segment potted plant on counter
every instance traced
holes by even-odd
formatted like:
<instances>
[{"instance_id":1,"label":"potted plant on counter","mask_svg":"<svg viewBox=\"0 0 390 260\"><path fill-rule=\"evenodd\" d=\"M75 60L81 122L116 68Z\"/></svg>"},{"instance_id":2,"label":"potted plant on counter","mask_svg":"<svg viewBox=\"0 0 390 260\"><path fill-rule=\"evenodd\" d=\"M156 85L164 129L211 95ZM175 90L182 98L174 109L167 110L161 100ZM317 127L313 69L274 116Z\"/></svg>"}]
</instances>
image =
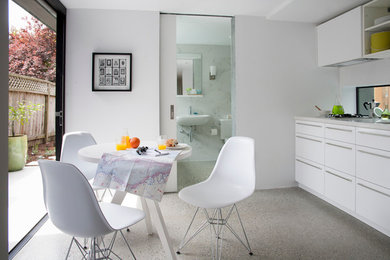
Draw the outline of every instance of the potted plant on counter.
<instances>
[{"instance_id":1,"label":"potted plant on counter","mask_svg":"<svg viewBox=\"0 0 390 260\"><path fill-rule=\"evenodd\" d=\"M14 106L9 106L9 124L11 127L11 133L12 135L8 137L8 171L17 171L23 169L25 165L27 156L27 135L23 134L24 124L28 122L33 113L42 109L43 105L41 104L34 104L30 102L27 105L25 101L20 101ZM15 123L20 123L20 133L16 134L15 129Z\"/></svg>"}]
</instances>

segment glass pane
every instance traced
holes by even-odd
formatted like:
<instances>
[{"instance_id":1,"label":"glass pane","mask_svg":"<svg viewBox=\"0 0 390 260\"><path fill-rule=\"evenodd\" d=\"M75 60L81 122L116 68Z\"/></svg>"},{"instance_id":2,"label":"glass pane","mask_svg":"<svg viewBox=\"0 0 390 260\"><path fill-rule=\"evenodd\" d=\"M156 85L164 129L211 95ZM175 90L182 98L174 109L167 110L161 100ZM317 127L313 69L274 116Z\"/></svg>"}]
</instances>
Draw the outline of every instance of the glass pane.
<instances>
[{"instance_id":1,"label":"glass pane","mask_svg":"<svg viewBox=\"0 0 390 260\"><path fill-rule=\"evenodd\" d=\"M385 111L385 108L389 108L390 100L390 95L389 97L390 90L390 86L374 86L370 87L357 87L357 113L364 115L369 115L371 110L375 107L378 107Z\"/></svg>"},{"instance_id":2,"label":"glass pane","mask_svg":"<svg viewBox=\"0 0 390 260\"><path fill-rule=\"evenodd\" d=\"M205 122L197 123L192 121L195 125L177 124L177 138L179 143L186 143L192 146L192 153L191 157L177 162L177 180L178 190L206 179L212 171L219 153L224 143L232 134L231 101L232 91L232 74L231 18L195 16L180 16L176 20L177 32L176 43L178 72L182 62L186 62L191 65L188 70L192 77L191 85L185 85L184 75L178 85L178 90L176 100L176 110L177 116L196 115L206 115L210 116Z\"/></svg>"},{"instance_id":3,"label":"glass pane","mask_svg":"<svg viewBox=\"0 0 390 260\"><path fill-rule=\"evenodd\" d=\"M55 160L55 107L56 95L55 91L56 61L56 33L13 2L9 1L9 111L9 174L9 251L31 230L44 215L46 211L43 201L42 180L37 160L42 159Z\"/></svg>"}]
</instances>

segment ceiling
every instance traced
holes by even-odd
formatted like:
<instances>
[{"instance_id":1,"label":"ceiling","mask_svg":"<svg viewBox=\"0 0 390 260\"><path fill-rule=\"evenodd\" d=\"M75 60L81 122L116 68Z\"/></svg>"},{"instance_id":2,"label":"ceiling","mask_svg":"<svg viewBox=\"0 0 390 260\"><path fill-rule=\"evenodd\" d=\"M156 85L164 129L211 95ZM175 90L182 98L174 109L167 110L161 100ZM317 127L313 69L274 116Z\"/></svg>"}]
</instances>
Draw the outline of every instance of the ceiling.
<instances>
[{"instance_id":1,"label":"ceiling","mask_svg":"<svg viewBox=\"0 0 390 260\"><path fill-rule=\"evenodd\" d=\"M220 15L235 16L240 15L261 16L271 20L314 23L318 24L330 19L361 4L368 2L368 0L60 0L67 9L109 9L157 11L167 13L195 14L212 15Z\"/></svg>"}]
</instances>

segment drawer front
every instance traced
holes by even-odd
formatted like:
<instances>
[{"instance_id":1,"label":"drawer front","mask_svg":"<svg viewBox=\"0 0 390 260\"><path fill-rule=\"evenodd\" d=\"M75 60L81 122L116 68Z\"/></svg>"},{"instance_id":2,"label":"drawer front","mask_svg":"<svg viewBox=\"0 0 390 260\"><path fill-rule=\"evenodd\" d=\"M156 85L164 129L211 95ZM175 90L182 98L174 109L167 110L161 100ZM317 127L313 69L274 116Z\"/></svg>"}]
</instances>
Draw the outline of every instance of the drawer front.
<instances>
[{"instance_id":1,"label":"drawer front","mask_svg":"<svg viewBox=\"0 0 390 260\"><path fill-rule=\"evenodd\" d=\"M323 194L324 190L324 179L323 166L320 165L306 160L302 158L297 157L296 159L295 166L295 171L296 181L301 184L321 194Z\"/></svg>"},{"instance_id":2,"label":"drawer front","mask_svg":"<svg viewBox=\"0 0 390 260\"><path fill-rule=\"evenodd\" d=\"M373 148L385 150L390 151L390 131L373 129L361 128L357 128L356 131L356 144Z\"/></svg>"},{"instance_id":3,"label":"drawer front","mask_svg":"<svg viewBox=\"0 0 390 260\"><path fill-rule=\"evenodd\" d=\"M322 164L324 163L324 142L322 138L300 135L296 134L296 156L302 157L309 160Z\"/></svg>"},{"instance_id":4,"label":"drawer front","mask_svg":"<svg viewBox=\"0 0 390 260\"><path fill-rule=\"evenodd\" d=\"M296 121L296 133L300 133L301 134L315 136L319 137L323 137L324 135L324 124L320 123L313 122L307 121Z\"/></svg>"},{"instance_id":5,"label":"drawer front","mask_svg":"<svg viewBox=\"0 0 390 260\"><path fill-rule=\"evenodd\" d=\"M328 139L340 141L354 144L355 142L355 127L343 126L339 125L325 124L325 130L324 128L325 134L325 138Z\"/></svg>"},{"instance_id":6,"label":"drawer front","mask_svg":"<svg viewBox=\"0 0 390 260\"><path fill-rule=\"evenodd\" d=\"M356 187L356 213L360 215L378 225L390 231L390 190L382 188L372 184L356 179L357 184Z\"/></svg>"},{"instance_id":7,"label":"drawer front","mask_svg":"<svg viewBox=\"0 0 390 260\"><path fill-rule=\"evenodd\" d=\"M355 178L343 173L325 167L325 186L324 195L331 200L352 211L355 211Z\"/></svg>"},{"instance_id":8,"label":"drawer front","mask_svg":"<svg viewBox=\"0 0 390 260\"><path fill-rule=\"evenodd\" d=\"M340 142L331 140L325 140L325 166L326 166L351 175L355 175L355 145Z\"/></svg>"},{"instance_id":9,"label":"drawer front","mask_svg":"<svg viewBox=\"0 0 390 260\"><path fill-rule=\"evenodd\" d=\"M390 152L359 146L356 146L356 176L362 179L373 183L386 188L390 189Z\"/></svg>"}]
</instances>

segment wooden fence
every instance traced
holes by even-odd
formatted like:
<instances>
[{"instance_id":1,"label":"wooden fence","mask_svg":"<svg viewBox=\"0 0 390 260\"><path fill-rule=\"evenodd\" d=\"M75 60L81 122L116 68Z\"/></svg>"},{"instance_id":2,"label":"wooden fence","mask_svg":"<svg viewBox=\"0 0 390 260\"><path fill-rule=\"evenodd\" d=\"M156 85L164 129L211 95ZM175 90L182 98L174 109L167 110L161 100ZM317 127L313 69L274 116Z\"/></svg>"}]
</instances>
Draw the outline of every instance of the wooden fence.
<instances>
[{"instance_id":1,"label":"wooden fence","mask_svg":"<svg viewBox=\"0 0 390 260\"><path fill-rule=\"evenodd\" d=\"M44 105L41 111L35 112L29 120L29 122L22 127L18 124L15 124L15 132L27 134L29 142L29 146L36 145L34 144L47 142L55 138L55 84L51 82L30 77L13 74L9 74L9 105L15 106L19 100L20 101L31 102L35 104L40 104ZM8 129L9 136L11 134L11 127L9 124Z\"/></svg>"}]
</instances>

